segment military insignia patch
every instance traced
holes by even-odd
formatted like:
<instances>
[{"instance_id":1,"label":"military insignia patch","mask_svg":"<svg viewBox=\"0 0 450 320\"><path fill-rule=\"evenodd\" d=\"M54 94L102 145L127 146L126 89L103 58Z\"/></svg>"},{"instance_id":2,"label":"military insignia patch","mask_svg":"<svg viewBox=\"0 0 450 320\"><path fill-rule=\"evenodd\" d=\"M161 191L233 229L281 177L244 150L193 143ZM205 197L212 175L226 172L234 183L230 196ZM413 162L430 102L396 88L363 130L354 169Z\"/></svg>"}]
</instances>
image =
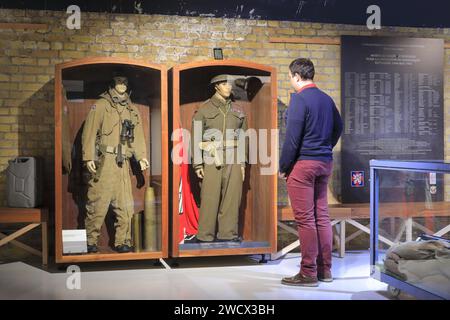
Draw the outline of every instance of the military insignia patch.
<instances>
[{"instance_id":1,"label":"military insignia patch","mask_svg":"<svg viewBox=\"0 0 450 320\"><path fill-rule=\"evenodd\" d=\"M364 171L351 171L351 186L354 187L364 187Z\"/></svg>"},{"instance_id":2,"label":"military insignia patch","mask_svg":"<svg viewBox=\"0 0 450 320\"><path fill-rule=\"evenodd\" d=\"M91 106L91 110L95 110L96 109L96 105L95 104Z\"/></svg>"}]
</instances>

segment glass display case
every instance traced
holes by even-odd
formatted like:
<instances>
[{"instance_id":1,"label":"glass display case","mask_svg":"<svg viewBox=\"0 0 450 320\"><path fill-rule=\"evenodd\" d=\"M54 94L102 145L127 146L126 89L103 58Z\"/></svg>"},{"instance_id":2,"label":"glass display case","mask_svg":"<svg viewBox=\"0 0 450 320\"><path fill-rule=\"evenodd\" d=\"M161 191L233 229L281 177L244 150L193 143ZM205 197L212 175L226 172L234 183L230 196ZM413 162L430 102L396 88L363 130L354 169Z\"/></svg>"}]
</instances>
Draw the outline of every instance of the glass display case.
<instances>
[{"instance_id":1,"label":"glass display case","mask_svg":"<svg viewBox=\"0 0 450 320\"><path fill-rule=\"evenodd\" d=\"M370 160L371 248L371 276L388 284L388 288L392 295L397 295L402 291L422 299L450 299L450 162L440 161L414 161Z\"/></svg>"},{"instance_id":2,"label":"glass display case","mask_svg":"<svg viewBox=\"0 0 450 320\"><path fill-rule=\"evenodd\" d=\"M182 161L173 161L171 169L172 176L171 191L172 204L171 239L171 257L212 256L246 254L269 254L276 251L277 171L269 169L277 167L277 81L275 68L242 60L214 60L212 61L194 62L176 66L169 71L169 78L171 97L171 108L172 155L179 156ZM193 126L194 114L212 98L214 94L214 86L210 84L213 78L226 74L228 83L232 83L232 106L231 113L239 117L245 114L249 131L256 132L257 139L250 143L250 150L258 145L265 153L261 152L257 161L249 161L245 167L245 177L243 181L238 220L238 241L190 241L197 236L201 223L201 186L205 181L198 178L191 163L189 154L193 139L189 133ZM215 117L220 118L220 114L207 115L206 124ZM211 190L202 189L211 200L214 189ZM228 117L223 125L229 125L236 119ZM261 160L264 154L271 158L273 162ZM238 184L230 184L229 189L242 187ZM229 212L224 209L219 216ZM260 147L265 144L267 149Z\"/></svg>"},{"instance_id":3,"label":"glass display case","mask_svg":"<svg viewBox=\"0 0 450 320\"><path fill-rule=\"evenodd\" d=\"M168 135L167 112L167 71L165 67L136 60L108 57L94 57L67 62L56 66L55 85L55 241L56 263L148 259L165 258L168 254ZM87 252L80 246L75 250L68 250L70 239L69 235L87 244Z\"/></svg>"}]
</instances>

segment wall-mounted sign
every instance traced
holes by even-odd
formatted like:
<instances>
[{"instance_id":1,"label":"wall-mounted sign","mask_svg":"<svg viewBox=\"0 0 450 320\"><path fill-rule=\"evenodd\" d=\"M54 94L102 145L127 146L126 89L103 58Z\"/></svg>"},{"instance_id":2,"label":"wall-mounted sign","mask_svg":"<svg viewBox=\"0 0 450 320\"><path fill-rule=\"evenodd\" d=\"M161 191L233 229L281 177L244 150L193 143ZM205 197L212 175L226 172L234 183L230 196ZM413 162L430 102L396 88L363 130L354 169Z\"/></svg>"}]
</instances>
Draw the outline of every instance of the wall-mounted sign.
<instances>
[{"instance_id":1,"label":"wall-mounted sign","mask_svg":"<svg viewBox=\"0 0 450 320\"><path fill-rule=\"evenodd\" d=\"M380 37L343 36L341 43L341 111L344 123L344 130L342 138L342 203L369 202L369 184L354 185L354 177L355 169L369 173L369 160L375 159L418 160L442 160L444 156L443 121L443 97L444 43L442 39ZM415 176L411 179L423 180L424 189L417 185L414 192L419 200L425 196L425 182L428 177ZM348 183L346 177L352 177L352 183ZM393 185L385 179L380 181ZM359 175L355 174L355 184ZM399 189L403 188L402 184L398 184Z\"/></svg>"}]
</instances>

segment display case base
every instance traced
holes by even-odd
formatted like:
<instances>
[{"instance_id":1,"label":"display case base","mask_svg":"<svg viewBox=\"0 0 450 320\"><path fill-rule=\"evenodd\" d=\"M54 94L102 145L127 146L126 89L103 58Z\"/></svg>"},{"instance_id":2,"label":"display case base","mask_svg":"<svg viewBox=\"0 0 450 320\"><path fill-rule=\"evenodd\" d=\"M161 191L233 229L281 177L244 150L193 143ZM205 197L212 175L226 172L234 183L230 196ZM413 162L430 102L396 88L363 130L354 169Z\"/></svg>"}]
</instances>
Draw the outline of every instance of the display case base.
<instances>
[{"instance_id":1,"label":"display case base","mask_svg":"<svg viewBox=\"0 0 450 320\"><path fill-rule=\"evenodd\" d=\"M145 260L158 259L163 257L163 252L145 252L137 253L131 252L129 253L108 253L92 254L70 255L65 255L56 259L56 263L74 263L87 262L110 261L136 260Z\"/></svg>"}]
</instances>

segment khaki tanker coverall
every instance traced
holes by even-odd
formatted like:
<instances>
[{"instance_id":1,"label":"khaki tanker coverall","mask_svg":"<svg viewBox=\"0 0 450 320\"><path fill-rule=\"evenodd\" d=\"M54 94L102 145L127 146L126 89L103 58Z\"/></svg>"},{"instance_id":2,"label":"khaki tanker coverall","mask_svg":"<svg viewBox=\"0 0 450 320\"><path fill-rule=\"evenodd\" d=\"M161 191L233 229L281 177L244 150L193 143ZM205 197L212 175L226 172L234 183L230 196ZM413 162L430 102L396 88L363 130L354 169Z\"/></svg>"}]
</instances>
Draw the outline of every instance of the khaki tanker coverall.
<instances>
[{"instance_id":1,"label":"khaki tanker coverall","mask_svg":"<svg viewBox=\"0 0 450 320\"><path fill-rule=\"evenodd\" d=\"M242 111L232 107L230 99L224 100L219 98L217 92L213 97L205 102L196 112L193 117L191 152L192 153L194 170L204 167L204 176L201 187L201 201L197 239L202 241L229 240L238 237L239 208L241 203L243 179L241 169L247 160L247 146L245 142L245 132L247 128L247 121L246 116ZM237 146L239 141L243 142L243 148ZM211 129L215 129L216 134L212 134ZM216 236L216 223L218 227ZM196 154L201 156L195 158ZM203 132L198 132L198 128Z\"/></svg>"},{"instance_id":2,"label":"khaki tanker coverall","mask_svg":"<svg viewBox=\"0 0 450 320\"><path fill-rule=\"evenodd\" d=\"M112 88L107 92L103 93L92 107L85 122L82 137L82 151L83 161L95 160L97 165L97 172L88 182L85 225L87 233L87 239L88 245L96 245L99 237L101 228L110 205L116 215L115 233L115 246L126 245L131 246L131 221L134 210L134 203L131 184L129 159L133 156L138 161L146 157L146 148L141 118L138 110L132 103L128 96L122 100ZM120 142L120 136L123 120L130 120L134 126L134 141L122 143L122 153L125 159L121 167L116 163L117 149Z\"/></svg>"}]
</instances>

